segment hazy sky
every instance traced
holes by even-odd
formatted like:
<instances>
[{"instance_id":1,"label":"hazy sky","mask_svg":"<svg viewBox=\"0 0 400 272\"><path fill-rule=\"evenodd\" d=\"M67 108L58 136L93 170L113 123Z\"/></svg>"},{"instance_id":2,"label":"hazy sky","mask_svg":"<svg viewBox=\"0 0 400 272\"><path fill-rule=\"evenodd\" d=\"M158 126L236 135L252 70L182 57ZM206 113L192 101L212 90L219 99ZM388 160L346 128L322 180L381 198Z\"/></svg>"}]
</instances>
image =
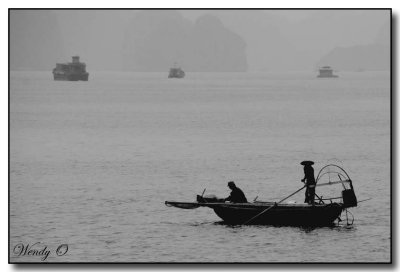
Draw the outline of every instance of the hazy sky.
<instances>
[{"instance_id":1,"label":"hazy sky","mask_svg":"<svg viewBox=\"0 0 400 272\"><path fill-rule=\"evenodd\" d=\"M246 41L246 53L249 71L290 69L299 70L312 69L322 57L337 47L344 47L377 43L377 38L384 27L389 28L390 16L390 10L209 10L179 10L180 14L188 20L194 22L202 15L211 14L219 18L225 27L241 36ZM126 10L71 10L41 11L27 10L29 11L11 11L10 25L11 69L35 69L34 64L40 62L39 58L49 57L49 65L54 66L55 62L62 62L69 61L72 55L79 54L82 60L86 62L90 70L121 70L123 57L121 53L130 25L137 12L144 11ZM48 34L43 38L43 32Z\"/></svg>"}]
</instances>

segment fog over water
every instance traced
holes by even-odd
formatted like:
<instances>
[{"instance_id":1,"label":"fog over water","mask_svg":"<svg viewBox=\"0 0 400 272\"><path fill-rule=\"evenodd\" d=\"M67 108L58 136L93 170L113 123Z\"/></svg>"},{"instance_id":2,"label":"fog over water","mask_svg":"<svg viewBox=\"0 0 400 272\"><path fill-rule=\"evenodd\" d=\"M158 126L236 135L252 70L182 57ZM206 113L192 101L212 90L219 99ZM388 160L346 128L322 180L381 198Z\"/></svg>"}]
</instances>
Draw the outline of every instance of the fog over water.
<instances>
[{"instance_id":1,"label":"fog over water","mask_svg":"<svg viewBox=\"0 0 400 272\"><path fill-rule=\"evenodd\" d=\"M351 60L354 66L337 62L335 68L343 70L389 70L389 62L390 14L388 10L256 10L181 10L177 11L165 10L148 11L126 10L87 10L29 11L11 10L10 17L11 70L51 70L56 62L69 62L71 55L80 55L91 70L163 71L176 61L192 71L262 71L311 70L320 65L330 64L329 57L325 63L320 61L335 50L341 49L347 51L334 58L348 59L346 52L351 56L359 50L352 48L356 46L367 47L364 54ZM374 65L361 62L372 55L381 62Z\"/></svg>"},{"instance_id":2,"label":"fog over water","mask_svg":"<svg viewBox=\"0 0 400 272\"><path fill-rule=\"evenodd\" d=\"M9 129L10 262L349 262L391 262L391 193L391 132L390 10L10 10ZM315 174L326 165L333 162L343 167L352 179L358 200L365 200L347 214L352 226L346 226L346 215L342 212L342 222L334 227L310 228L268 226L228 226L209 208L186 210L164 206L165 201L194 201L204 190L219 197L229 196L227 182L233 180L245 193L248 201L260 200L277 202L303 186L303 160L314 160ZM52 70L58 63L69 62L74 55L79 55L89 74L89 81L54 81ZM322 186L316 189L320 196L339 197L343 188L339 186ZM336 78L317 78L319 66L331 65ZM176 62L186 73L184 78L168 78L168 71ZM28 247L48 249L47 257L23 253ZM289 199L293 203L304 203L304 192ZM57 65L62 68L59 77L68 76L69 66Z\"/></svg>"},{"instance_id":3,"label":"fog over water","mask_svg":"<svg viewBox=\"0 0 400 272\"><path fill-rule=\"evenodd\" d=\"M389 74L384 72L341 73L338 79L317 79L315 73L190 73L183 79L166 79L166 73L97 73L87 82L54 82L48 72L13 72L11 76L10 138L10 218L11 252L18 243L42 242L50 247L53 253L47 261L170 262L361 262L388 261L390 257L390 93ZM164 201L191 201L207 187L206 193L224 197L228 195L227 181L234 180L251 202L257 195L259 200L278 201L301 187L304 174L300 162L306 159L315 161L316 172L333 159L345 168L351 177L359 200L373 198L351 209L355 219L353 227L323 228L312 230L291 227L247 226L232 227L219 224L221 220L208 208L185 210L166 207ZM56 257L54 248L65 243L69 245L68 255ZM35 256L19 257L12 253L12 261L41 261ZM302 203L305 195L300 193L290 200ZM333 186L338 196L342 189L340 185ZM317 194L326 195L318 187Z\"/></svg>"}]
</instances>

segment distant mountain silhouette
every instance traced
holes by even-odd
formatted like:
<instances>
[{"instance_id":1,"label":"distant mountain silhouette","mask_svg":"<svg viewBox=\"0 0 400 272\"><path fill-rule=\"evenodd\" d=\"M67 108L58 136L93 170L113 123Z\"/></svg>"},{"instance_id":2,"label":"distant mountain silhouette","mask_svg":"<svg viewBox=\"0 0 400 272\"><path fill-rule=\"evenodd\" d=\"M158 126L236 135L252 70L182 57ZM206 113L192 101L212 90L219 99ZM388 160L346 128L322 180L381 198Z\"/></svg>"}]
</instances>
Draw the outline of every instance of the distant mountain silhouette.
<instances>
[{"instance_id":1,"label":"distant mountain silhouette","mask_svg":"<svg viewBox=\"0 0 400 272\"><path fill-rule=\"evenodd\" d=\"M342 70L354 71L367 70L390 70L390 47L385 45L375 44L370 45L363 45L348 47L338 47L334 49L320 60L318 63L318 66L323 66L327 65L331 66L335 69Z\"/></svg>"},{"instance_id":2,"label":"distant mountain silhouette","mask_svg":"<svg viewBox=\"0 0 400 272\"><path fill-rule=\"evenodd\" d=\"M177 11L162 11L145 11L137 14L131 22L127 29L123 47L124 61L124 69L135 71L167 71L170 66L176 61L186 71L205 71L209 72L224 71L246 71L247 67L246 52L245 51L246 45L243 39L238 35L227 29L217 17L210 15L200 16L194 24L190 20L186 19Z\"/></svg>"},{"instance_id":3,"label":"distant mountain silhouette","mask_svg":"<svg viewBox=\"0 0 400 272\"><path fill-rule=\"evenodd\" d=\"M388 69L390 37L390 12L386 10L280 10L126 10L10 10L10 69L15 70L51 70L57 62L69 61L72 55L80 55L82 61L86 62L89 71L101 70L120 71L167 71L176 62L186 71L270 71L309 70L323 62L328 65L340 65L334 69Z\"/></svg>"},{"instance_id":4,"label":"distant mountain silhouette","mask_svg":"<svg viewBox=\"0 0 400 272\"><path fill-rule=\"evenodd\" d=\"M390 70L390 24L386 23L379 31L377 36L373 44L344 47L336 47L326 55L318 62L318 66L331 65L334 69L355 71L364 70Z\"/></svg>"},{"instance_id":5,"label":"distant mountain silhouette","mask_svg":"<svg viewBox=\"0 0 400 272\"><path fill-rule=\"evenodd\" d=\"M260 10L210 10L209 13L221 19L224 25L242 37L246 42L246 57L248 66L248 70L259 71L265 71L277 69L287 70L290 67L295 66L293 60L296 55L293 45L288 42L283 38L278 26L281 26L284 20L281 18L272 14L268 14Z\"/></svg>"},{"instance_id":6,"label":"distant mountain silhouette","mask_svg":"<svg viewBox=\"0 0 400 272\"><path fill-rule=\"evenodd\" d=\"M309 70L315 67L316 63L336 46L345 47L373 43L378 31L384 23L390 20L390 12L386 10L310 10L306 11L298 10L210 10L204 11L197 10L182 12L194 20L206 12L219 18L225 26L241 36L246 42L248 70L257 71L268 71ZM295 16L305 12L305 16Z\"/></svg>"}]
</instances>

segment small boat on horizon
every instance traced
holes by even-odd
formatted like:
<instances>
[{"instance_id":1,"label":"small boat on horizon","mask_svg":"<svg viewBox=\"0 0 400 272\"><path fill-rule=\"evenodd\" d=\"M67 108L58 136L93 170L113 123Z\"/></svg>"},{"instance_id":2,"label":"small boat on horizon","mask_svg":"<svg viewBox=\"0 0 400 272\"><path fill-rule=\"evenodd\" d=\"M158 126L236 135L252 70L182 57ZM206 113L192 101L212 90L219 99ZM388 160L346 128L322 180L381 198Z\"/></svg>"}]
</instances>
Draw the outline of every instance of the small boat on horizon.
<instances>
[{"instance_id":1,"label":"small boat on horizon","mask_svg":"<svg viewBox=\"0 0 400 272\"><path fill-rule=\"evenodd\" d=\"M316 77L321 78L338 78L338 75L334 75L333 73L333 69L329 66L324 66L319 68L319 75Z\"/></svg>"},{"instance_id":2,"label":"small boat on horizon","mask_svg":"<svg viewBox=\"0 0 400 272\"><path fill-rule=\"evenodd\" d=\"M79 61L79 56L73 56L72 58L72 62L70 63L56 63L56 67L54 68L52 73L53 73L54 80L71 81L88 81L88 78L89 74L86 70L86 64L82 62Z\"/></svg>"},{"instance_id":3,"label":"small boat on horizon","mask_svg":"<svg viewBox=\"0 0 400 272\"><path fill-rule=\"evenodd\" d=\"M354 192L352 181L345 171L340 167L334 164L330 164L323 167L318 174L316 181L316 186L334 185L335 184L342 186L341 196L337 197L324 198L315 194L315 204L301 203L282 203L286 200L306 187L306 185L292 194L278 202L272 202L254 201L251 203L231 203L215 197L205 197L198 195L196 202L184 202L166 201L164 205L185 209L194 209L200 207L207 207L213 209L217 216L221 218L225 223L235 225L266 225L289 226L303 226L307 227L328 226L333 226L335 220L341 221L340 217L343 211L346 211L346 217L348 223L348 215L352 213L347 211L348 208L357 206L357 199ZM322 178L328 175L333 175L339 180L333 181L329 177L328 182L318 183Z\"/></svg>"},{"instance_id":4,"label":"small boat on horizon","mask_svg":"<svg viewBox=\"0 0 400 272\"><path fill-rule=\"evenodd\" d=\"M183 78L185 77L185 73L181 68L180 66L179 68L175 62L174 67L170 68L168 78Z\"/></svg>"}]
</instances>

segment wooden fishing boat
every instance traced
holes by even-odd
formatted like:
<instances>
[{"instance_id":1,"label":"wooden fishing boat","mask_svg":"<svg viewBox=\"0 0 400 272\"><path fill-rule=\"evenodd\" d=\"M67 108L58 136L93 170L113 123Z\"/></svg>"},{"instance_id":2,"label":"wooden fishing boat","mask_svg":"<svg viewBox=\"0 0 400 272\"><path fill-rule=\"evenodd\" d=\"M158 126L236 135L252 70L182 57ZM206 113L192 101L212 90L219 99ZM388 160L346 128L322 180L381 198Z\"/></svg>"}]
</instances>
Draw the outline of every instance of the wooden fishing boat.
<instances>
[{"instance_id":1,"label":"wooden fishing boat","mask_svg":"<svg viewBox=\"0 0 400 272\"><path fill-rule=\"evenodd\" d=\"M251 203L234 203L224 202L224 200L213 197L205 197L198 195L196 202L184 202L166 201L165 205L185 209L194 209L200 207L207 207L212 209L225 223L234 225L241 224L272 225L293 226L326 226L333 225L335 220L339 219L344 210L348 216L347 208L353 207L357 207L357 200L351 180L343 169L336 165L327 165L321 169L316 180L317 186L340 184L343 188L341 196L337 197L324 198L319 197L316 193L315 204L282 203L306 187L305 186L278 202L269 202L255 201ZM335 175L340 179L332 182L330 176L328 182L323 183L317 183L328 173ZM336 169L332 171L332 167Z\"/></svg>"}]
</instances>

